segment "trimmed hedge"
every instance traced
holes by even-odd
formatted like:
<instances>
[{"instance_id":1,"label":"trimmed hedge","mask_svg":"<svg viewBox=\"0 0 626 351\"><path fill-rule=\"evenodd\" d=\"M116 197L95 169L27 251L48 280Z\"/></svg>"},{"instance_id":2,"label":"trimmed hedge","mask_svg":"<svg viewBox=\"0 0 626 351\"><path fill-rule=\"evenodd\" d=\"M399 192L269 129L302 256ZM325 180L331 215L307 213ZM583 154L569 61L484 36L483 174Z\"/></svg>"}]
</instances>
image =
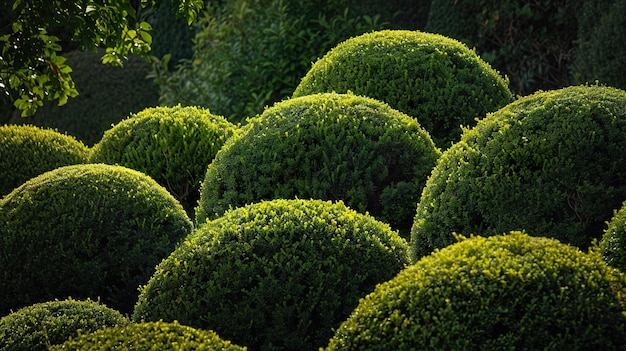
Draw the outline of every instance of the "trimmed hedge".
<instances>
[{"instance_id":1,"label":"trimmed hedge","mask_svg":"<svg viewBox=\"0 0 626 351\"><path fill-rule=\"evenodd\" d=\"M52 301L36 304L22 308L0 319L0 351L29 351L48 350L48 346L60 344L73 337L86 333L92 332L104 327L121 326L127 325L131 322L119 312L94 301L89 300L79 301L71 299L60 301Z\"/></svg>"},{"instance_id":2,"label":"trimmed hedge","mask_svg":"<svg viewBox=\"0 0 626 351\"><path fill-rule=\"evenodd\" d=\"M607 266L597 253L586 254L573 247L548 238L534 237L517 231L505 235L469 238L436 252L404 270L391 280L380 285L358 305L348 320L339 327L326 350L568 350L622 350L626 342L626 275Z\"/></svg>"},{"instance_id":3,"label":"trimmed hedge","mask_svg":"<svg viewBox=\"0 0 626 351\"><path fill-rule=\"evenodd\" d=\"M624 202L621 207L614 215L608 223L608 227L605 231L599 244L603 259L610 265L619 269L624 272L626 272L626 202Z\"/></svg>"},{"instance_id":4,"label":"trimmed hedge","mask_svg":"<svg viewBox=\"0 0 626 351\"><path fill-rule=\"evenodd\" d=\"M425 130L413 119L381 102L368 98L345 94L328 93L314 95L283 101L268 109L260 116L250 120L238 136L230 139L218 153L209 167L201 189L199 205L196 211L197 224L216 217L229 209L251 203L279 198L313 198L325 200L343 200L349 207L361 212L366 212L408 235L421 190L440 153Z\"/></svg>"},{"instance_id":5,"label":"trimmed hedge","mask_svg":"<svg viewBox=\"0 0 626 351\"><path fill-rule=\"evenodd\" d=\"M121 326L104 328L88 334L83 334L60 345L51 347L49 351L56 351L71 350L80 351L84 350L101 351L117 350L122 351L144 351L161 350L184 351L188 350L209 351L219 350L224 351L245 351L246 348L235 345L221 338L212 331L196 329L176 323L155 322L151 323L140 323Z\"/></svg>"},{"instance_id":6,"label":"trimmed hedge","mask_svg":"<svg viewBox=\"0 0 626 351\"><path fill-rule=\"evenodd\" d=\"M254 350L275 349L300 350L315 350L326 343L337 326L375 285L392 278L408 263L408 244L386 224L347 208L343 203L334 203L317 200L274 200L250 205L229 211L223 216L200 227L166 259L157 266L156 272L141 293L132 318L136 321L173 320L198 328L213 330L225 338Z\"/></svg>"},{"instance_id":7,"label":"trimmed hedge","mask_svg":"<svg viewBox=\"0 0 626 351\"><path fill-rule=\"evenodd\" d=\"M136 300L138 286L148 281L156 264L173 250L176 244L192 230L192 223L181 206L166 190L145 174L119 166L96 164L85 164L57 168L27 181L0 201L0 282L0 315L13 309L58 298L63 299L67 297L101 299L104 303L122 312L130 311Z\"/></svg>"},{"instance_id":8,"label":"trimmed hedge","mask_svg":"<svg viewBox=\"0 0 626 351\"><path fill-rule=\"evenodd\" d=\"M512 101L513 97L508 88L508 80L502 77L470 49L458 41L440 35L408 30L383 30L351 38L337 45L314 64L293 93L294 97L325 92L345 93L350 91L357 95L367 96L387 103L394 108L414 117L431 135L438 147L447 148L451 142L457 141L461 132L461 125L474 125L476 117L481 118L488 112L494 111Z\"/></svg>"},{"instance_id":9,"label":"trimmed hedge","mask_svg":"<svg viewBox=\"0 0 626 351\"><path fill-rule=\"evenodd\" d=\"M106 131L102 139L92 149L91 162L99 163L117 164L140 171L150 176L169 191L181 203L188 213L193 213L193 208L198 204L200 183L204 177L208 166L227 139L235 133L237 127L222 117L211 114L207 109L192 107L183 107L179 105L174 107L164 107L148 108L130 116Z\"/></svg>"},{"instance_id":10,"label":"trimmed hedge","mask_svg":"<svg viewBox=\"0 0 626 351\"><path fill-rule=\"evenodd\" d=\"M452 233L480 233L488 235L514 230L526 230L539 236L549 236L584 249L603 234L605 224L626 197L626 92L612 88L596 86L575 86L553 91L541 92L520 99L480 121L476 127L464 131L461 141L444 152L423 190L412 230L412 250L414 257L421 257L453 242Z\"/></svg>"},{"instance_id":11,"label":"trimmed hedge","mask_svg":"<svg viewBox=\"0 0 626 351\"><path fill-rule=\"evenodd\" d=\"M30 179L40 174L62 166L84 163L88 161L90 150L84 144L73 137L61 133L55 130L41 128L28 125L2 125L0 129L0 183L0 198Z\"/></svg>"}]
</instances>

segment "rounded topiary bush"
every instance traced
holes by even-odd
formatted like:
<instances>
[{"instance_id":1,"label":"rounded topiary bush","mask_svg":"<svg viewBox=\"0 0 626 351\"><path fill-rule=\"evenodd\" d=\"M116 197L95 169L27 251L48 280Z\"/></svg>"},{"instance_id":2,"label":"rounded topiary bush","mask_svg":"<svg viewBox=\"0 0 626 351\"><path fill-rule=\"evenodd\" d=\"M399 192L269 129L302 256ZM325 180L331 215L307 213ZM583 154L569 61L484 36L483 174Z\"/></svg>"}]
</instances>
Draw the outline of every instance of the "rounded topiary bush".
<instances>
[{"instance_id":1,"label":"rounded topiary bush","mask_svg":"<svg viewBox=\"0 0 626 351\"><path fill-rule=\"evenodd\" d=\"M119 312L97 302L89 300L80 301L69 299L60 301L52 301L36 304L22 308L0 319L0 351L15 351L22 350L27 351L48 350L49 346L63 343L72 337L76 337L81 333L89 333L104 327L121 326L127 325L131 322Z\"/></svg>"},{"instance_id":2,"label":"rounded topiary bush","mask_svg":"<svg viewBox=\"0 0 626 351\"><path fill-rule=\"evenodd\" d=\"M73 137L54 130L27 125L2 125L0 129L0 197L7 194L26 181L42 173L59 167L87 162L90 150L84 144Z\"/></svg>"},{"instance_id":3,"label":"rounded topiary bush","mask_svg":"<svg viewBox=\"0 0 626 351\"><path fill-rule=\"evenodd\" d=\"M190 214L198 203L200 183L204 177L207 167L224 143L235 131L237 127L220 116L212 115L209 110L195 107L179 107L164 107L148 108L122 121L106 131L101 141L93 147L91 162L99 163L117 164L140 171L150 176L167 189L184 207Z\"/></svg>"},{"instance_id":4,"label":"rounded topiary bush","mask_svg":"<svg viewBox=\"0 0 626 351\"><path fill-rule=\"evenodd\" d=\"M157 266L156 272L141 293L133 315L135 321L174 320L198 328L213 330L227 339L255 350L274 349L301 350L315 350L326 343L332 335L332 331L374 286L395 276L408 262L408 244L387 225L367 215L357 213L339 202L335 203L318 200L283 200L279 199L254 204L229 211L223 216L200 227L166 259Z\"/></svg>"},{"instance_id":5,"label":"rounded topiary bush","mask_svg":"<svg viewBox=\"0 0 626 351\"><path fill-rule=\"evenodd\" d=\"M230 139L218 153L208 169L201 191L201 196L195 219L200 223L220 215L230 207L237 207L250 203L278 198L313 198L327 200L342 200L351 208L361 212L367 211L378 219L405 233L409 232L421 190L440 153L425 130L413 119L381 102L368 98L345 94L326 93L287 100L270 107L257 118L250 120L240 135Z\"/></svg>"},{"instance_id":6,"label":"rounded topiary bush","mask_svg":"<svg viewBox=\"0 0 626 351\"><path fill-rule=\"evenodd\" d=\"M138 323L124 326L106 327L91 333L83 334L76 338L71 339L60 345L54 346L48 350L53 351L73 350L80 351L84 350L101 351L117 350L122 351L149 351L156 350L189 351L196 350L211 351L215 350L226 351L245 351L246 348L235 345L228 341L222 339L212 331L195 329L175 322L168 323L160 322Z\"/></svg>"},{"instance_id":7,"label":"rounded topiary bush","mask_svg":"<svg viewBox=\"0 0 626 351\"><path fill-rule=\"evenodd\" d=\"M548 238L530 236L519 231L507 234L488 237L472 237L436 252L402 271L394 278L380 285L358 305L350 317L339 327L326 350L564 350L621 350L626 342L626 278L623 273L606 265L597 253L586 254L573 247Z\"/></svg>"},{"instance_id":8,"label":"rounded topiary bush","mask_svg":"<svg viewBox=\"0 0 626 351\"><path fill-rule=\"evenodd\" d=\"M624 202L621 208L614 215L608 223L608 227L605 231L601 239L599 244L602 256L608 264L619 269L624 272L626 272L626 202Z\"/></svg>"},{"instance_id":9,"label":"rounded topiary bush","mask_svg":"<svg viewBox=\"0 0 626 351\"><path fill-rule=\"evenodd\" d=\"M626 92L617 89L595 86L575 86L553 91L541 92L520 99L480 121L476 127L465 131L460 141L443 154L424 188L418 207L412 232L412 251L418 258L453 242L452 233L480 233L488 235L514 230L526 230L535 235L552 237L584 249L595 239L600 239L607 222L626 197Z\"/></svg>"},{"instance_id":10,"label":"rounded topiary bush","mask_svg":"<svg viewBox=\"0 0 626 351\"><path fill-rule=\"evenodd\" d=\"M458 140L462 125L475 125L475 119L500 108L513 100L507 81L471 50L456 40L439 35L417 31L397 30L384 30L365 34L344 41L331 50L314 64L294 92L294 97L323 92L345 93L351 90L354 94L366 96L386 102L392 107L414 117L431 135L438 146L446 149L451 142Z\"/></svg>"},{"instance_id":11,"label":"rounded topiary bush","mask_svg":"<svg viewBox=\"0 0 626 351\"><path fill-rule=\"evenodd\" d=\"M99 164L85 164L61 167L31 179L0 200L0 282L0 314L31 304L68 297L100 299L107 305L122 312L129 312L136 301L138 286L147 282L158 262L171 253L177 242L191 231L192 224L182 207L166 190L146 175L124 167Z\"/></svg>"}]
</instances>

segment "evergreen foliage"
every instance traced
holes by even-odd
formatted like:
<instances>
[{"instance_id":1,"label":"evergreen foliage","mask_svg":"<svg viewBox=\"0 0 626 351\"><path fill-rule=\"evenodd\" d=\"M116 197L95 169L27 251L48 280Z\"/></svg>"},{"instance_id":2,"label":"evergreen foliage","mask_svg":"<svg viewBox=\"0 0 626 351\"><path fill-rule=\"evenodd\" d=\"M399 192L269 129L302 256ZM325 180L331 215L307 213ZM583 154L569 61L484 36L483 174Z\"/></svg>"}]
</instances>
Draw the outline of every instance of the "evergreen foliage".
<instances>
[{"instance_id":1,"label":"evergreen foliage","mask_svg":"<svg viewBox=\"0 0 626 351\"><path fill-rule=\"evenodd\" d=\"M619 269L624 272L626 272L626 201L619 210L616 210L614 215L608 223L608 227L605 231L599 244L603 259L610 265Z\"/></svg>"}]
</instances>

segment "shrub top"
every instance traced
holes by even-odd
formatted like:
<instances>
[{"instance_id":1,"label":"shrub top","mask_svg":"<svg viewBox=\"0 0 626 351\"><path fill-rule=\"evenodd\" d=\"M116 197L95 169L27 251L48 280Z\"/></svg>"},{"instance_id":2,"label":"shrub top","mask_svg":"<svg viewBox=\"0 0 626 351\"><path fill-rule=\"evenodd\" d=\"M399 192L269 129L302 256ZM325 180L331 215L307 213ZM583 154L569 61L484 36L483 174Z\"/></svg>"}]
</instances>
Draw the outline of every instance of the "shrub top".
<instances>
[{"instance_id":1,"label":"shrub top","mask_svg":"<svg viewBox=\"0 0 626 351\"><path fill-rule=\"evenodd\" d=\"M71 337L75 337L82 333L87 333L95 331L103 327L129 324L131 322L119 312L109 308L97 302L89 300L80 301L68 299L61 301L52 301L36 304L22 308L0 319L0 351L29 351L48 350L49 346L63 343Z\"/></svg>"},{"instance_id":2,"label":"shrub top","mask_svg":"<svg viewBox=\"0 0 626 351\"><path fill-rule=\"evenodd\" d=\"M130 324L125 326L107 327L88 334L83 334L60 345L54 346L48 350L52 351L75 350L107 351L111 350L132 351L170 350L175 351L198 350L211 351L215 350L228 351L245 351L246 348L235 345L221 338L212 331L195 329L175 322L167 323L160 321L159 322Z\"/></svg>"},{"instance_id":3,"label":"shrub top","mask_svg":"<svg viewBox=\"0 0 626 351\"><path fill-rule=\"evenodd\" d=\"M83 143L68 135L62 134L55 130L26 125L2 125L0 129L0 183L0 197L4 196L26 181L40 174L58 167L87 162L90 151Z\"/></svg>"},{"instance_id":4,"label":"shrub top","mask_svg":"<svg viewBox=\"0 0 626 351\"><path fill-rule=\"evenodd\" d=\"M593 239L599 239L608 220L626 197L626 92L612 88L596 86L573 86L554 91L540 92L520 99L480 121L476 127L465 130L460 142L444 152L423 190L412 231L412 249L417 258L453 242L452 233L481 233L485 235L496 234L512 230L526 230L535 235L552 237L584 249L588 247Z\"/></svg>"},{"instance_id":5,"label":"shrub top","mask_svg":"<svg viewBox=\"0 0 626 351\"><path fill-rule=\"evenodd\" d=\"M145 174L124 167L99 164L83 164L57 168L27 181L0 201L0 267L0 281L11 283L0 284L0 314L12 309L67 296L78 298L98 298L111 307L124 312L132 309L137 295L137 287L148 280L158 262L172 251L176 243L191 231L192 223L180 205L166 190Z\"/></svg>"},{"instance_id":6,"label":"shrub top","mask_svg":"<svg viewBox=\"0 0 626 351\"><path fill-rule=\"evenodd\" d=\"M164 261L157 266L156 272L142 291L133 315L133 320L178 320L184 324L203 329L211 329L227 339L255 350L270 349L315 350L326 343L332 332L366 294L377 284L392 278L408 263L408 244L386 224L376 221L373 217L355 212L340 202L335 203L318 200L279 200L256 203L229 211L219 218L200 227Z\"/></svg>"},{"instance_id":7,"label":"shrub top","mask_svg":"<svg viewBox=\"0 0 626 351\"><path fill-rule=\"evenodd\" d=\"M461 133L461 125L475 125L475 118L483 117L487 112L494 111L512 101L513 97L508 88L508 80L502 77L470 49L456 40L436 34L404 30L383 30L357 36L340 43L314 64L294 92L294 97L324 92L346 93L351 90L354 94L367 96L386 102L394 108L416 118L431 135L438 147L447 148L451 142L458 140Z\"/></svg>"},{"instance_id":8,"label":"shrub top","mask_svg":"<svg viewBox=\"0 0 626 351\"><path fill-rule=\"evenodd\" d=\"M198 224L220 215L229 208L276 198L312 198L326 200L342 200L351 208L361 212L368 212L380 220L389 223L394 229L409 232L421 190L440 153L430 138L417 121L379 101L369 98L346 94L327 93L311 95L284 101L266 109L262 115L249 121L240 135L229 140L209 167L201 189L201 198L195 214Z\"/></svg>"},{"instance_id":9,"label":"shrub top","mask_svg":"<svg viewBox=\"0 0 626 351\"><path fill-rule=\"evenodd\" d=\"M198 203L200 183L206 172L207 167L223 144L235 131L237 127L220 116L213 115L206 109L194 107L183 107L179 105L174 107L165 107L147 108L118 123L106 131L102 139L94 146L91 161L112 164L117 164L140 171L149 175L168 190L184 207L190 213Z\"/></svg>"},{"instance_id":10,"label":"shrub top","mask_svg":"<svg viewBox=\"0 0 626 351\"><path fill-rule=\"evenodd\" d=\"M391 280L380 285L358 305L348 320L339 327L326 350L407 350L428 349L451 350L561 350L573 348L579 350L621 350L626 340L626 315L624 311L626 280L624 274L607 266L597 253L586 254L573 247L548 238L534 237L516 231L508 234L488 237L472 237L436 252L404 270Z\"/></svg>"}]
</instances>

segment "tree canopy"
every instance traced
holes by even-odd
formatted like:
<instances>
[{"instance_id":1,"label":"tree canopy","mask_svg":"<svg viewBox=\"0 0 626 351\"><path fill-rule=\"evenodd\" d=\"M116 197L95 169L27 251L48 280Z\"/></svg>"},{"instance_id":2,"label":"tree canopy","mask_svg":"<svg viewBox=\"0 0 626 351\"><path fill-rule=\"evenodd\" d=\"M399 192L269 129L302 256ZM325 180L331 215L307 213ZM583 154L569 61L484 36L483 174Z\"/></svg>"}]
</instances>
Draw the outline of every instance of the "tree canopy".
<instances>
[{"instance_id":1,"label":"tree canopy","mask_svg":"<svg viewBox=\"0 0 626 351\"><path fill-rule=\"evenodd\" d=\"M156 8L166 0L13 0L0 3L0 89L3 93L2 99L9 99L17 109L21 110L23 116L32 115L42 105L44 100L57 100L60 105L65 104L69 98L79 95L71 76L72 69L65 63L63 43L68 43L74 48L84 51L94 51L100 47L106 47L106 52L102 59L102 63L120 65L131 53L147 57L152 41L150 24L142 20L138 14L141 9L152 7ZM189 24L194 21L203 4L203 0L170 0L178 16L186 19Z\"/></svg>"}]
</instances>

